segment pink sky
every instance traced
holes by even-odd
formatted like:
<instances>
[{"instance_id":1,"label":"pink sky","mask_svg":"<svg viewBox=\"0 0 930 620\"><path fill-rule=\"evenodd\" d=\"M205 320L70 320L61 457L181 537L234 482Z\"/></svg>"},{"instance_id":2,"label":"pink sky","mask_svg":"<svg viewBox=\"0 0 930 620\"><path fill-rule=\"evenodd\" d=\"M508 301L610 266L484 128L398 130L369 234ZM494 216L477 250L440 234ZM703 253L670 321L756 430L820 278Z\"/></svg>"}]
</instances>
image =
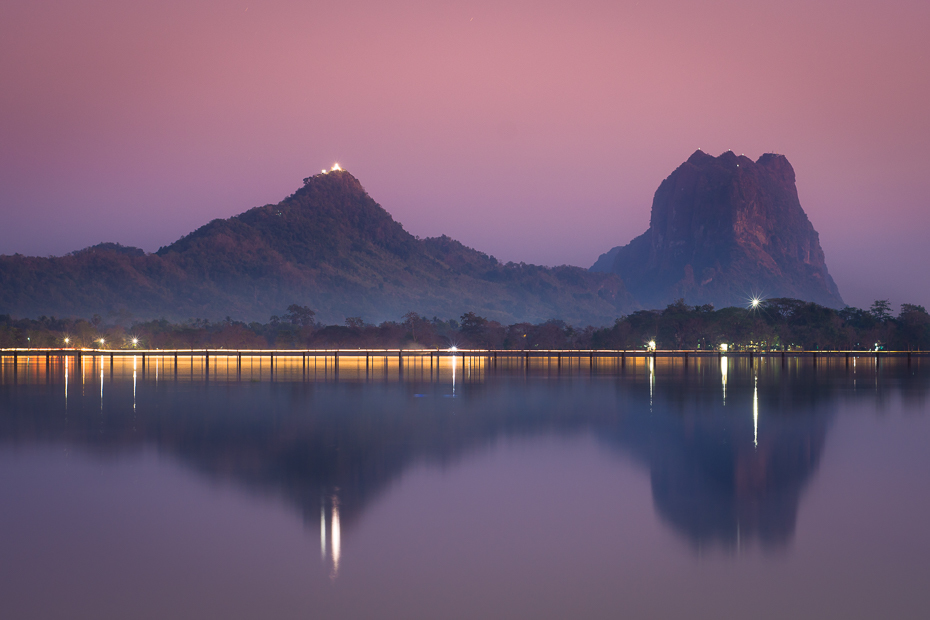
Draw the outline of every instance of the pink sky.
<instances>
[{"instance_id":1,"label":"pink sky","mask_svg":"<svg viewBox=\"0 0 930 620\"><path fill-rule=\"evenodd\" d=\"M360 179L371 195L414 235L449 235L503 260L590 266L599 254L645 231L653 193L662 179L699 147L715 156L728 148L755 158L769 150L785 154L796 169L801 202L821 237L828 265L847 303L864 306L875 299L930 304L930 2L459 2L215 2L191 0L150 2L5 0L0 12L0 253L59 254L107 240L155 250L208 221L284 198L307 176L337 161Z\"/></svg>"}]
</instances>

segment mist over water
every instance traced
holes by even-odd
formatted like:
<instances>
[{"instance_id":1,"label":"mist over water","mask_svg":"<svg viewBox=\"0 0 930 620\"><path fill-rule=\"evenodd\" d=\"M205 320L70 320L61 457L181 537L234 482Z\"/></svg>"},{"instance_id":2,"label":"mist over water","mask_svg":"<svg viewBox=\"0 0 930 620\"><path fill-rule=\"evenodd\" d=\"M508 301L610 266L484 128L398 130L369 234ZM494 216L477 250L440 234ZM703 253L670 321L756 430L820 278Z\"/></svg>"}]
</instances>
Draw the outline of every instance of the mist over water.
<instances>
[{"instance_id":1,"label":"mist over water","mask_svg":"<svg viewBox=\"0 0 930 620\"><path fill-rule=\"evenodd\" d=\"M681 358L541 358L492 361L478 357L407 360L401 369L395 357L341 358L288 359L244 358L240 372L233 357L193 357L135 358L87 357L81 365L62 359L4 357L0 368L0 609L6 617L370 617L403 618L720 617L921 618L930 613L928 517L930 363L925 359L811 359Z\"/></svg>"}]
</instances>

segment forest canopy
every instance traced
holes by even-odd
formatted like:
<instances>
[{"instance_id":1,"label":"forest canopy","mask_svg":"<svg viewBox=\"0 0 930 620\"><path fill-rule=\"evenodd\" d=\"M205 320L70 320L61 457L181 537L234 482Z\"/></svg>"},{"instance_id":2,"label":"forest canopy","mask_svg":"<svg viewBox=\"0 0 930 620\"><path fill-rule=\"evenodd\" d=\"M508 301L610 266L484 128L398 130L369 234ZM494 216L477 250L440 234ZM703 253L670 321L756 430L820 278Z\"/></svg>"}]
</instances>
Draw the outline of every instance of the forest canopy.
<instances>
[{"instance_id":1,"label":"forest canopy","mask_svg":"<svg viewBox=\"0 0 930 620\"><path fill-rule=\"evenodd\" d=\"M327 348L475 348L530 350L561 349L642 349L652 341L659 350L717 350L724 343L731 350L930 350L930 315L922 305L903 304L895 317L887 300L878 300L867 310L851 307L838 310L796 299L780 298L766 300L754 308L690 306L679 300L662 310L643 310L618 318L612 326L603 328L572 326L561 320L505 325L468 311L457 319L427 318L412 310L395 320L370 325L358 317L347 317L343 324L320 324L312 308L293 304L264 323L236 321L229 317L221 321L194 319L180 323L159 320L136 322L126 313L115 313L106 319L96 314L91 320L47 317L15 319L8 315L0 315L0 347L66 347L163 349L168 348L277 348L284 349Z\"/></svg>"}]
</instances>

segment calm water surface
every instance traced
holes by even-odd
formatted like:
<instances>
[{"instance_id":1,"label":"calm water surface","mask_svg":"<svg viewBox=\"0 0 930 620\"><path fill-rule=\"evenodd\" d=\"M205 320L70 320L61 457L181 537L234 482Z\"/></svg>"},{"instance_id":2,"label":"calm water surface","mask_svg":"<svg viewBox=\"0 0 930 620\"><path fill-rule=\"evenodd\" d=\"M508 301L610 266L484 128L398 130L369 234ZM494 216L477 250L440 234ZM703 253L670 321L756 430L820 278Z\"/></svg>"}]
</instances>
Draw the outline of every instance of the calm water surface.
<instances>
[{"instance_id":1,"label":"calm water surface","mask_svg":"<svg viewBox=\"0 0 930 620\"><path fill-rule=\"evenodd\" d=\"M337 376L329 359L281 361L271 377L267 359L246 359L237 375L234 358L211 358L209 373L202 358L148 359L144 374L139 359L85 358L83 365L42 358L3 358L0 377L0 617L13 618L929 618L930 598L930 360L824 360L819 362L739 359L601 361L597 366L546 359L491 368L481 359L411 362L400 372L395 359L342 358Z\"/></svg>"}]
</instances>

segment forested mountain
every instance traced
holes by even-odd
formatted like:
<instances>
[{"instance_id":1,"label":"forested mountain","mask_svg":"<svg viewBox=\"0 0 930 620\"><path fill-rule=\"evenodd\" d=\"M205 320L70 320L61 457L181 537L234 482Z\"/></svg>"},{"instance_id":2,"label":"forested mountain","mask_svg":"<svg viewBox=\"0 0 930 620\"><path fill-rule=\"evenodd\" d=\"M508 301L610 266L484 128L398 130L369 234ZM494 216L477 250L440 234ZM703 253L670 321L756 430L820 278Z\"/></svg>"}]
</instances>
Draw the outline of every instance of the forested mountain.
<instances>
[{"instance_id":1,"label":"forested mountain","mask_svg":"<svg viewBox=\"0 0 930 620\"><path fill-rule=\"evenodd\" d=\"M230 219L216 219L154 254L108 242L60 257L0 256L0 314L74 316L113 315L180 320L189 318L263 320L293 304L311 307L322 322L341 322L348 317L359 317L368 322L396 320L411 310L425 316L456 317L470 310L503 323L544 321L553 317L577 324L605 325L637 307L618 276L567 266L551 268L524 264L502 263L445 236L420 240L409 233L369 196L356 178L346 171L336 170L306 178L302 187L278 204L257 207Z\"/></svg>"}]
</instances>

